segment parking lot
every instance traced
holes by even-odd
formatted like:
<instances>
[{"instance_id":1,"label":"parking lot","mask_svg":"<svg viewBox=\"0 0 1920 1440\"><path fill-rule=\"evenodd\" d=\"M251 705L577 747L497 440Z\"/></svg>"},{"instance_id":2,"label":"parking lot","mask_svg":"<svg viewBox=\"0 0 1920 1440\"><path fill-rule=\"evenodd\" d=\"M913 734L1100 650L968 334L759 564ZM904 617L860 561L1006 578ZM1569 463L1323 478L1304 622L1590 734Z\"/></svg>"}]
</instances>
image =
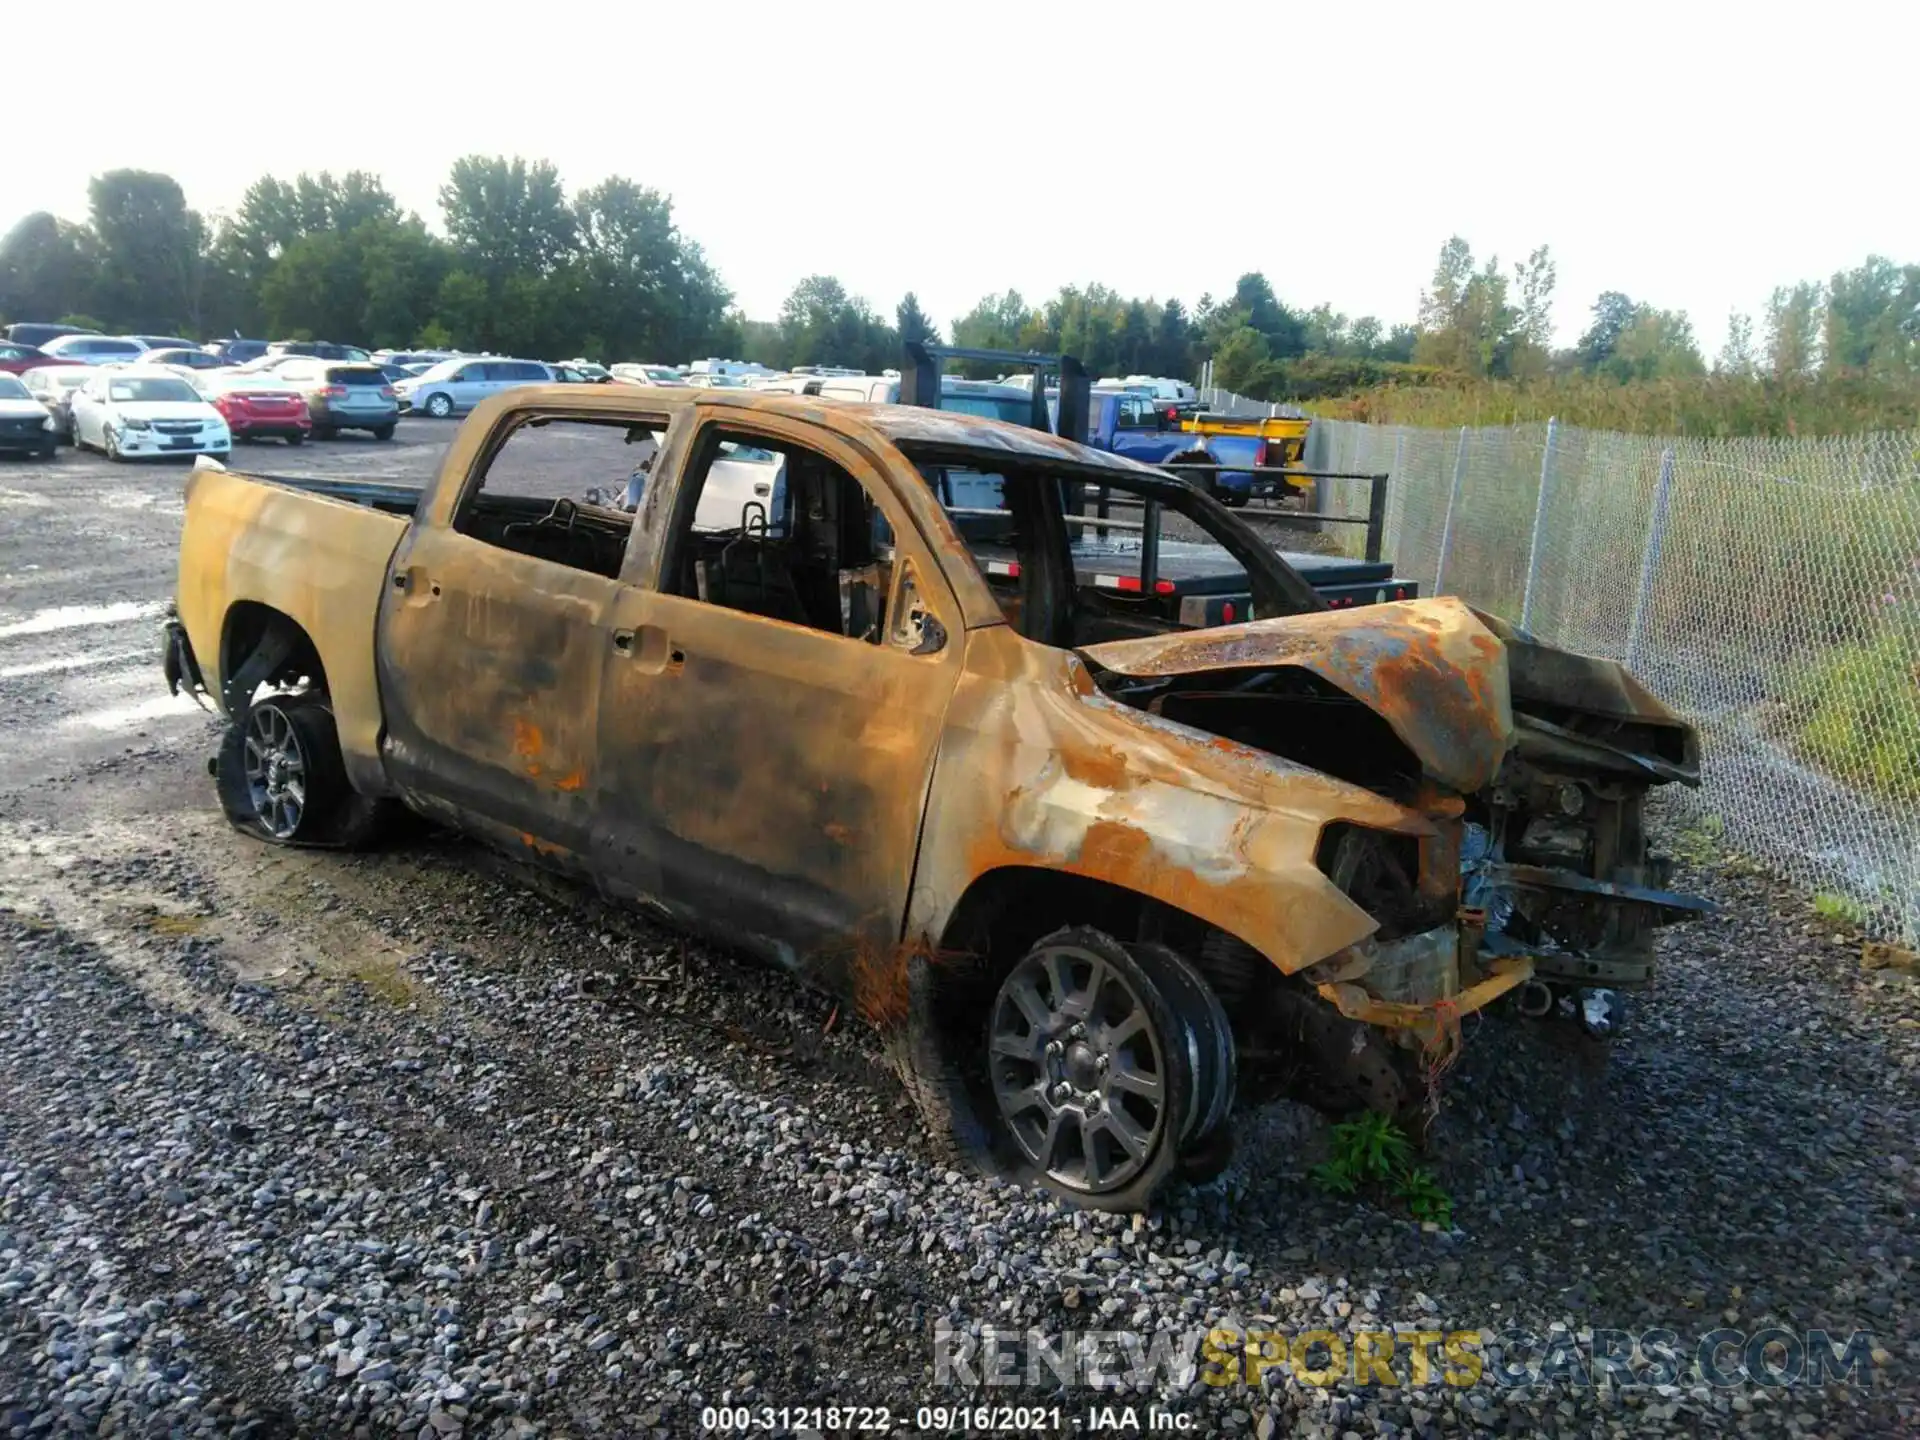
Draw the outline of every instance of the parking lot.
<instances>
[{"instance_id":1,"label":"parking lot","mask_svg":"<svg viewBox=\"0 0 1920 1440\"><path fill-rule=\"evenodd\" d=\"M915 1431L917 1406L1019 1400L1063 1407L1028 1433L1071 1434L1094 1402L1169 1405L1202 1433L1426 1436L1452 1434L1916 1434L1915 1136L1920 1127L1920 989L1899 973L1861 970L1858 943L1813 918L1807 899L1696 839L1669 834L1719 914L1663 933L1662 981L1609 1050L1499 1014L1471 1026L1435 1132L1434 1169L1455 1203L1451 1231L1313 1185L1325 1124L1290 1104L1264 1110L1227 1175L1144 1216L1096 1216L935 1163L868 1033L823 998L445 837L367 856L265 849L227 829L205 772L217 724L161 683L157 623L172 590L185 462L120 464L66 450L53 462L0 461L0 1295L0 1428L12 1433L700 1434L705 1407L887 1406L890 1434ZM1318 1385L1276 1366L1254 1385L1149 1374L1121 1397L1046 1380L990 1393L951 1385L938 1346L984 1324L1046 1333L1238 1331L1472 1333L1489 1362L1476 1384L1449 1383L1389 1345L1391 1383ZM1615 1389L1567 1384L1606 1333L1749 1334L1870 1331L1871 1385L1715 1386L1692 1377ZM233 468L419 483L438 463L455 425L409 417L392 438L237 447ZM553 478L561 494L608 480L595 463ZM1575 1366L1541 1371L1556 1326Z\"/></svg>"}]
</instances>

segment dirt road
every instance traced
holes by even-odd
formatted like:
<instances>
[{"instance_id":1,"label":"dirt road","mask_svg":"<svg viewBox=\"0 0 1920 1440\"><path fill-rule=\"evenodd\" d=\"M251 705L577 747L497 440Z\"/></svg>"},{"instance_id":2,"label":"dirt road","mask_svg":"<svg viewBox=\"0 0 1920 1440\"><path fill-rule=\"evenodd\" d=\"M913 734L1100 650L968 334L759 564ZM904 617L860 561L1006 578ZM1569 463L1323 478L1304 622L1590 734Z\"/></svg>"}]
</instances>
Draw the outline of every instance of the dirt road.
<instances>
[{"instance_id":1,"label":"dirt road","mask_svg":"<svg viewBox=\"0 0 1920 1440\"><path fill-rule=\"evenodd\" d=\"M1324 1127L1288 1106L1262 1113L1226 1178L1140 1218L1077 1215L1037 1194L937 1167L861 1027L788 981L529 879L452 838L360 857L276 851L243 840L220 821L205 771L215 724L161 684L156 622L171 588L183 469L115 466L67 452L53 465L0 461L0 1433L19 1434L699 1435L711 1407L742 1406L772 1434L831 1429L820 1405L886 1407L869 1433L963 1432L969 1419L919 1408L1017 1400L1043 1407L1023 1433L1084 1434L1093 1405L1167 1406L1199 1433L1356 1435L1704 1433L1915 1434L1920 998L1905 975L1860 971L1856 947L1812 924L1803 899L1735 865L1692 874L1725 908L1667 943L1664 981L1608 1056L1503 1016L1477 1026L1450 1085L1434 1163L1458 1228L1421 1228L1391 1202L1329 1196L1306 1178ZM1386 1384L1310 1383L1319 1351L1222 1386L1109 1344L1104 1374L1137 1370L1137 1388L1062 1387L1044 1368L1020 1388L970 1388L980 1326L1059 1335L1123 1331L1189 1346L1207 1327L1332 1333L1347 1355L1361 1332L1402 1330ZM1638 1364L1627 1387L1573 1385L1611 1334L1669 1330L1684 1360L1717 1328L1748 1336L1769 1328L1863 1340L1867 1383L1810 1385L1797 1385L1727 1384ZM241 452L275 470L424 478L450 428L409 420L396 439ZM1453 1385L1411 1355L1416 1332L1471 1333L1479 1381Z\"/></svg>"}]
</instances>

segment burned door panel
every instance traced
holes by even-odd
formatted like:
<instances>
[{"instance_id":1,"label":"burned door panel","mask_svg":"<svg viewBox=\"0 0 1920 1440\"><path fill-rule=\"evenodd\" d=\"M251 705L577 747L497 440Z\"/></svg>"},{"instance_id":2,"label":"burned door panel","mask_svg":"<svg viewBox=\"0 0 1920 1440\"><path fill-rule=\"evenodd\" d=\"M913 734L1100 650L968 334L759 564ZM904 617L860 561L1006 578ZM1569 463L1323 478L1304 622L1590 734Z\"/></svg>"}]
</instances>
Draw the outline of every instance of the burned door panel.
<instances>
[{"instance_id":1,"label":"burned door panel","mask_svg":"<svg viewBox=\"0 0 1920 1440\"><path fill-rule=\"evenodd\" d=\"M592 808L598 688L607 640L605 615L618 586L607 578L501 549L450 530L419 527L396 555L380 614L378 653L388 771L407 797L422 810L519 838L537 858L582 871Z\"/></svg>"},{"instance_id":2,"label":"burned door panel","mask_svg":"<svg viewBox=\"0 0 1920 1440\"><path fill-rule=\"evenodd\" d=\"M614 611L613 629L632 638L609 660L602 698L596 863L611 894L655 900L687 921L790 963L817 958L832 982L861 950L888 950L897 942L918 842L922 807L955 665L947 651L919 656L677 597L628 590Z\"/></svg>"},{"instance_id":3,"label":"burned door panel","mask_svg":"<svg viewBox=\"0 0 1920 1440\"><path fill-rule=\"evenodd\" d=\"M891 953L899 941L919 841L923 806L947 704L959 674L958 608L897 490L918 475L888 476L858 451L809 422L715 413L685 442L654 503L674 516L652 559L657 583L623 590L615 606L600 707L600 789L593 852L603 888L618 898L650 900L692 924L787 963L817 962L831 984L862 954ZM741 509L739 526L719 528L701 493L724 454L736 472L757 452L769 460L767 493Z\"/></svg>"}]
</instances>

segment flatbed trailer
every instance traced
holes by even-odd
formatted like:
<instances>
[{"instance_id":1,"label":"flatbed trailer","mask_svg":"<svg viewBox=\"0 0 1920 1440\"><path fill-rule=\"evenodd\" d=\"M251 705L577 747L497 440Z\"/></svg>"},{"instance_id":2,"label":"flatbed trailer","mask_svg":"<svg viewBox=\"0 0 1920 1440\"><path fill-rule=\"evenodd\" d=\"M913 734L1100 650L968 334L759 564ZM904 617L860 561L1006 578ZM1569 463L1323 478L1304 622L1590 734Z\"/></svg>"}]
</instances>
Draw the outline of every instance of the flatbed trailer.
<instances>
[{"instance_id":1,"label":"flatbed trailer","mask_svg":"<svg viewBox=\"0 0 1920 1440\"><path fill-rule=\"evenodd\" d=\"M1213 543L1167 538L1158 503L1138 504L1091 486L1072 486L1066 498L1066 522L1080 533L1071 545L1079 590L1105 605L1200 629L1250 618L1252 597L1247 574L1226 550ZM1312 471L1266 464L1272 445L1288 460L1298 462L1311 421L1285 417L1242 417L1201 414L1182 423L1184 432L1218 437L1239 448L1259 447L1246 463L1167 462L1157 467L1207 487L1211 473L1230 471L1252 480L1252 496L1289 495L1324 478L1368 481L1369 509L1364 517L1267 510L1241 513L1246 521L1314 529L1329 525L1365 525L1364 558L1272 548L1335 609L1419 598L1418 583L1398 575L1382 553L1389 474ZM1044 396L1047 369L1062 377L1057 408L1050 412L1043 399L1035 404L1033 428L1056 431L1064 438L1085 442L1090 392L1084 370L1072 357L910 345L901 398L908 403L934 404L939 393L940 360L969 357L1035 369L1034 394ZM993 584L1007 590L1019 582L1019 566L1011 551L987 538L1011 517L1004 510L957 507L945 505Z\"/></svg>"}]
</instances>

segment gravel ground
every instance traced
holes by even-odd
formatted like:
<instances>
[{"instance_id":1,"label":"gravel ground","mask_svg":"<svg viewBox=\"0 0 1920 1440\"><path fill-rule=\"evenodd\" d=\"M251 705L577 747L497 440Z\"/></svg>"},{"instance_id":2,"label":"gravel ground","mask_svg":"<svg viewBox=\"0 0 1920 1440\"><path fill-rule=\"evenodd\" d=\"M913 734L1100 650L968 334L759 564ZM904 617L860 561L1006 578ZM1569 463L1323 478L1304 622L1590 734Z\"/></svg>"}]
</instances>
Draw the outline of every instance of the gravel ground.
<instances>
[{"instance_id":1,"label":"gravel ground","mask_svg":"<svg viewBox=\"0 0 1920 1440\"><path fill-rule=\"evenodd\" d=\"M1453 1230L1414 1224L1391 1204L1326 1196L1307 1181L1325 1127L1293 1106L1261 1112L1227 1176L1138 1217L1093 1216L936 1164L868 1035L821 997L444 838L366 857L287 853L248 843L220 822L204 770L212 723L163 693L154 645L180 518L179 468L117 468L67 455L51 466L0 465L0 1434L698 1435L704 1406L888 1405L894 1434L914 1431L916 1406L1016 1400L1064 1407L1034 1433L1082 1433L1094 1404L1164 1405L1195 1433L1324 1435L1920 1434L1915 1294L1920 983L1899 970L1863 971L1858 942L1813 920L1804 897L1739 864L1701 857L1684 879L1723 907L1707 921L1668 933L1661 984L1608 1052L1505 1015L1472 1025L1436 1130L1434 1168L1455 1201ZM1583 1366L1597 1331L1676 1331L1684 1351L1710 1330L1873 1331L1872 1386L1536 1383L1414 1386L1403 1347L1392 1386L1306 1385L1276 1366L1259 1386L1211 1386L1167 1366L1128 1389L945 1386L936 1358L984 1368L970 1341L982 1328L1191 1334L1216 1325L1288 1331L1474 1331L1486 1356L1522 1372L1515 1333L1564 1329ZM394 445L350 441L261 456L268 468L405 477L430 471L449 429L407 421Z\"/></svg>"}]
</instances>

